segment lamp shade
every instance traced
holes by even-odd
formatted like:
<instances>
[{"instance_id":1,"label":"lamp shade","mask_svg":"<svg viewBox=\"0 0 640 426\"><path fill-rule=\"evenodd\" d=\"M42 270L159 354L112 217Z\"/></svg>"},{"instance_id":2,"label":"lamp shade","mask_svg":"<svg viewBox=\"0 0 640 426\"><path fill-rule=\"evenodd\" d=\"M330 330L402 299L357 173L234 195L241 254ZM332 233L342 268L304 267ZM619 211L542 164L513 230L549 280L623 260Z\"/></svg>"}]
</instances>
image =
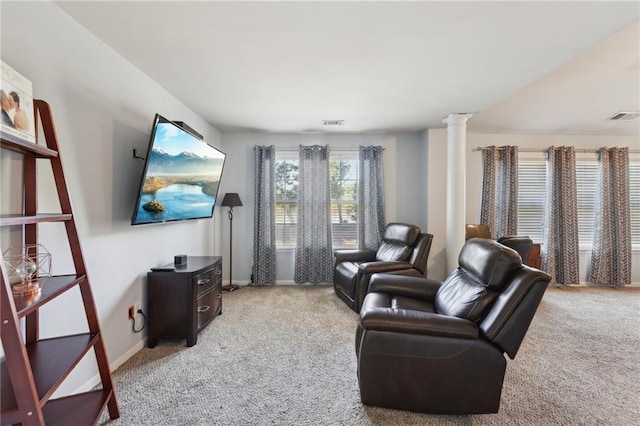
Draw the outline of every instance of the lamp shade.
<instances>
[{"instance_id":1,"label":"lamp shade","mask_svg":"<svg viewBox=\"0 0 640 426\"><path fill-rule=\"evenodd\" d=\"M223 206L232 207L241 206L243 205L241 201L238 193L226 193L222 201L221 205Z\"/></svg>"}]
</instances>

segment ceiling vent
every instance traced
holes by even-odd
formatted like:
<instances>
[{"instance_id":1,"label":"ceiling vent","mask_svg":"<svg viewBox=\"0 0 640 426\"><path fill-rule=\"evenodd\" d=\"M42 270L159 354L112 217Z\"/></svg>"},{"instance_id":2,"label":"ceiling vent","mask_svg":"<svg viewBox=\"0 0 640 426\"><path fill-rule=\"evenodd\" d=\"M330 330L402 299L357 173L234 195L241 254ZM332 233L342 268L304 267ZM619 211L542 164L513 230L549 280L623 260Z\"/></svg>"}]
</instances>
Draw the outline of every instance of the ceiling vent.
<instances>
[{"instance_id":1,"label":"ceiling vent","mask_svg":"<svg viewBox=\"0 0 640 426\"><path fill-rule=\"evenodd\" d=\"M341 126L344 124L344 120L324 120L322 121L324 126Z\"/></svg>"},{"instance_id":2,"label":"ceiling vent","mask_svg":"<svg viewBox=\"0 0 640 426\"><path fill-rule=\"evenodd\" d=\"M640 112L618 112L612 116L607 119L609 121L630 121L637 120L640 116Z\"/></svg>"}]
</instances>

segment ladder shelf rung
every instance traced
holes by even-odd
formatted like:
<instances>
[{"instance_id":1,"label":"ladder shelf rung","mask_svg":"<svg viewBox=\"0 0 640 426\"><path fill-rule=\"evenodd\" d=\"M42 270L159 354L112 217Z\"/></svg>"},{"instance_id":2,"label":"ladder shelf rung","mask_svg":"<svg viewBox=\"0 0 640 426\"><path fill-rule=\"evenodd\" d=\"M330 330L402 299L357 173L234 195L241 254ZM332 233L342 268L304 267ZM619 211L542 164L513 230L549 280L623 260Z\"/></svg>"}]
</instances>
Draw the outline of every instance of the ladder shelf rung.
<instances>
[{"instance_id":1,"label":"ladder shelf rung","mask_svg":"<svg viewBox=\"0 0 640 426\"><path fill-rule=\"evenodd\" d=\"M27 344L26 348L41 406L46 403L58 387L85 355L95 344L99 338L99 334L83 333L84 334L73 335L40 340L34 343ZM18 409L8 373L8 367L4 361L0 365L2 373L2 389L1 404L3 417L12 415Z\"/></svg>"},{"instance_id":2,"label":"ladder shelf rung","mask_svg":"<svg viewBox=\"0 0 640 426\"><path fill-rule=\"evenodd\" d=\"M63 293L86 280L86 275L80 275L73 274L69 275L64 275L41 278L43 286L40 293L32 296L13 296L14 301L16 308L16 312L19 318L21 318L33 312L42 306Z\"/></svg>"},{"instance_id":3,"label":"ladder shelf rung","mask_svg":"<svg viewBox=\"0 0 640 426\"><path fill-rule=\"evenodd\" d=\"M71 220L74 216L70 213L40 213L42 214L30 215L18 215L20 214L4 215L0 216L0 226L24 225L48 222L62 222Z\"/></svg>"},{"instance_id":4,"label":"ladder shelf rung","mask_svg":"<svg viewBox=\"0 0 640 426\"><path fill-rule=\"evenodd\" d=\"M28 155L33 155L40 158L54 158L58 156L58 152L45 146L19 138L19 137L0 131L1 148Z\"/></svg>"},{"instance_id":5,"label":"ladder shelf rung","mask_svg":"<svg viewBox=\"0 0 640 426\"><path fill-rule=\"evenodd\" d=\"M112 391L102 389L98 389L87 392L70 395L63 397L49 400L47 404L43 408L43 413L47 426L63 425L66 426L70 424L83 425L97 424L106 405L109 400L113 395ZM21 422L20 413L15 409L2 413L2 420L3 424L13 424Z\"/></svg>"},{"instance_id":6,"label":"ladder shelf rung","mask_svg":"<svg viewBox=\"0 0 640 426\"><path fill-rule=\"evenodd\" d=\"M62 425L66 426L70 424L81 425L97 424L108 401L113 396L113 392L106 390L101 389L92 391L68 396L50 401L43 409L44 416L47 426L51 426Z\"/></svg>"}]
</instances>

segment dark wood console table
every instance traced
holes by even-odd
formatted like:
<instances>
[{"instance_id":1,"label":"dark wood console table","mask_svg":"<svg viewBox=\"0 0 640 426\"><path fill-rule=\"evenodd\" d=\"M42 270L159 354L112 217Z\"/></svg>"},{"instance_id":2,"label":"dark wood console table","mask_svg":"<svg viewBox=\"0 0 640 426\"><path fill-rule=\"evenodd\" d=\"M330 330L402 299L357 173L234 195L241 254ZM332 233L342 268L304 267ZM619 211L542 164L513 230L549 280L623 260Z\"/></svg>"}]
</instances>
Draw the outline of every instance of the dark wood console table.
<instances>
[{"instance_id":1,"label":"dark wood console table","mask_svg":"<svg viewBox=\"0 0 640 426\"><path fill-rule=\"evenodd\" d=\"M148 348L156 347L158 339L186 339L188 347L196 344L198 332L208 325L216 316L222 313L222 268L221 257L187 257L187 263L173 268L173 264L153 269L148 274L147 292L148 296Z\"/></svg>"}]
</instances>

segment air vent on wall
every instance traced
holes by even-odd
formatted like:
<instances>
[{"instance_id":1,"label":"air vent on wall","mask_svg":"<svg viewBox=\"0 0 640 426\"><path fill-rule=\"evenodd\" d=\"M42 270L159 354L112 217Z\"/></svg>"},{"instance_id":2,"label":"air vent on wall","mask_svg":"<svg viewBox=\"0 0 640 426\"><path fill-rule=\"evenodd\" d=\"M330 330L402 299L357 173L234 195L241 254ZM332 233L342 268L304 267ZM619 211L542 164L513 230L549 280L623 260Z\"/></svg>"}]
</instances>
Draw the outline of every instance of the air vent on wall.
<instances>
[{"instance_id":1,"label":"air vent on wall","mask_svg":"<svg viewBox=\"0 0 640 426\"><path fill-rule=\"evenodd\" d=\"M341 126L344 124L344 120L323 120L323 125L328 126Z\"/></svg>"},{"instance_id":2,"label":"air vent on wall","mask_svg":"<svg viewBox=\"0 0 640 426\"><path fill-rule=\"evenodd\" d=\"M618 112L606 120L610 121L631 121L640 118L640 112Z\"/></svg>"}]
</instances>

